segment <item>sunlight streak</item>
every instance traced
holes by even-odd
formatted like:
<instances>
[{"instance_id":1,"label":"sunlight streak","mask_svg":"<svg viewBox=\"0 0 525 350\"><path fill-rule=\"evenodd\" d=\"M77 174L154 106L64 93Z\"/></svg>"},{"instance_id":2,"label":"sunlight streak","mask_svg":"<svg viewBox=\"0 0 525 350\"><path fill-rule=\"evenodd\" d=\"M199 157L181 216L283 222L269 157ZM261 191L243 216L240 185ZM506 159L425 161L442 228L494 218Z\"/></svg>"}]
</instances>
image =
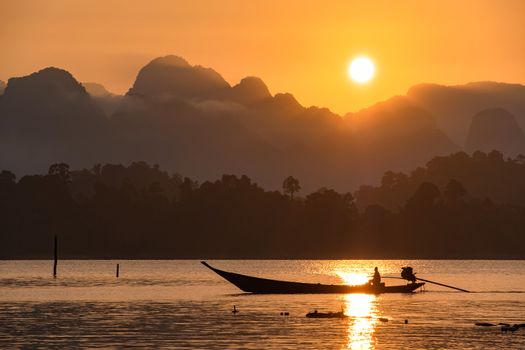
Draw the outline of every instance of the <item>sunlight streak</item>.
<instances>
[{"instance_id":1,"label":"sunlight streak","mask_svg":"<svg viewBox=\"0 0 525 350\"><path fill-rule=\"evenodd\" d=\"M345 304L345 314L349 316L347 349L358 350L364 350L373 349L376 343L375 334L375 325L377 322L377 312L375 302L376 295L360 294L348 294L344 296Z\"/></svg>"}]
</instances>

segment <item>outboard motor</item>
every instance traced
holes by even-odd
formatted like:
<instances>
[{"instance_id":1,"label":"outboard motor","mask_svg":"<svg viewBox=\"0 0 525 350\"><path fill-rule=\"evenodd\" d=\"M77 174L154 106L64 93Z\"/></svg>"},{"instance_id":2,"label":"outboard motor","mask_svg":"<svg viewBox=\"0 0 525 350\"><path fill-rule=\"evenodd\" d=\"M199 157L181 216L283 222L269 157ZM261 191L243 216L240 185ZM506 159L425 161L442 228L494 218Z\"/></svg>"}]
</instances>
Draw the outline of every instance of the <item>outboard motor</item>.
<instances>
[{"instance_id":1,"label":"outboard motor","mask_svg":"<svg viewBox=\"0 0 525 350\"><path fill-rule=\"evenodd\" d=\"M416 277L412 267L402 267L401 277L413 283L417 282L416 281Z\"/></svg>"}]
</instances>

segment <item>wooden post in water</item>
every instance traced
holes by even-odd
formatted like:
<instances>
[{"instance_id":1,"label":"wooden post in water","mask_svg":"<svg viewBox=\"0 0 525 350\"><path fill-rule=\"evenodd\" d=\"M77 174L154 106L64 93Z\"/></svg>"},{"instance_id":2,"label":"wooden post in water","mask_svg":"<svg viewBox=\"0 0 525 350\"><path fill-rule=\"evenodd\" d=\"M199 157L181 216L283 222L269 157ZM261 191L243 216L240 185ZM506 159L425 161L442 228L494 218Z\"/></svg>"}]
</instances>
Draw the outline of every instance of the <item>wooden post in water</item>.
<instances>
[{"instance_id":1,"label":"wooden post in water","mask_svg":"<svg viewBox=\"0 0 525 350\"><path fill-rule=\"evenodd\" d=\"M58 238L56 234L54 237L54 259L53 272L53 276L55 279L57 275L57 271L58 253Z\"/></svg>"},{"instance_id":2,"label":"wooden post in water","mask_svg":"<svg viewBox=\"0 0 525 350\"><path fill-rule=\"evenodd\" d=\"M116 267L116 278L119 278L119 264L117 264Z\"/></svg>"}]
</instances>

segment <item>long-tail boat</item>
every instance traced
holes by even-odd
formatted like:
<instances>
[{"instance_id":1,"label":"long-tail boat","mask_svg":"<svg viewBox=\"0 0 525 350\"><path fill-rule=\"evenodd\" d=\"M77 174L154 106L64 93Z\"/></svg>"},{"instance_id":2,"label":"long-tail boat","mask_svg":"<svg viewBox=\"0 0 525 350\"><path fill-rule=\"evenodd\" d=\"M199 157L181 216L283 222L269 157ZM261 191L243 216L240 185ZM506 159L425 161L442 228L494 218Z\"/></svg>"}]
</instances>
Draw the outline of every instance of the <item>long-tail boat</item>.
<instances>
[{"instance_id":1,"label":"long-tail boat","mask_svg":"<svg viewBox=\"0 0 525 350\"><path fill-rule=\"evenodd\" d=\"M410 283L403 285L387 286L383 283L375 285L369 283L360 285L333 285L284 281L261 278L224 271L213 267L203 261L201 263L240 289L245 292L259 294L327 294L332 293L337 294L360 293L372 294L393 293L411 293L425 284L420 282Z\"/></svg>"}]
</instances>

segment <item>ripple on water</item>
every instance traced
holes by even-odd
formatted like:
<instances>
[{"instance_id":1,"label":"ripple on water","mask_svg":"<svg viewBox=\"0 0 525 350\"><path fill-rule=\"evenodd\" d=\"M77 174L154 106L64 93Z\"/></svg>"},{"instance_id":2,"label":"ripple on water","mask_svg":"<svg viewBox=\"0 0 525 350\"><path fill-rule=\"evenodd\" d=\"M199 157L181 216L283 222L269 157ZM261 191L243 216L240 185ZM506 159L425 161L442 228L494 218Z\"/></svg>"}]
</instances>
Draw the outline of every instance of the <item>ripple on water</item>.
<instances>
[{"instance_id":1,"label":"ripple on water","mask_svg":"<svg viewBox=\"0 0 525 350\"><path fill-rule=\"evenodd\" d=\"M125 262L124 276L119 279L102 275L110 264L106 262L69 262L69 273L56 279L49 278L48 262L41 266L33 262L29 271L19 262L20 273L10 267L9 273L4 274L5 261L0 263L0 348L74 348L97 347L111 348L236 349L410 349L485 349L490 348L525 349L525 328L512 333L502 333L498 327L475 327L475 322L490 322L525 323L525 294L518 292L525 289L524 264L519 262L501 264L480 262L480 273L476 274L476 262L438 262L408 262L415 266L420 265L425 277L448 282L473 290L494 290L506 293L450 293L428 286L430 292L411 295L250 295L243 294L195 262ZM406 262L357 261L302 262L244 262L232 261L217 263L229 270L277 278L285 277L297 280L335 280L337 271L353 275L373 270L374 265L385 271ZM323 311L344 311L349 317L345 319L308 319L305 314L316 309ZM514 267L513 273L501 274L499 269ZM236 315L230 313L234 304L240 312ZM290 316L280 316L281 311L289 312Z\"/></svg>"}]
</instances>

